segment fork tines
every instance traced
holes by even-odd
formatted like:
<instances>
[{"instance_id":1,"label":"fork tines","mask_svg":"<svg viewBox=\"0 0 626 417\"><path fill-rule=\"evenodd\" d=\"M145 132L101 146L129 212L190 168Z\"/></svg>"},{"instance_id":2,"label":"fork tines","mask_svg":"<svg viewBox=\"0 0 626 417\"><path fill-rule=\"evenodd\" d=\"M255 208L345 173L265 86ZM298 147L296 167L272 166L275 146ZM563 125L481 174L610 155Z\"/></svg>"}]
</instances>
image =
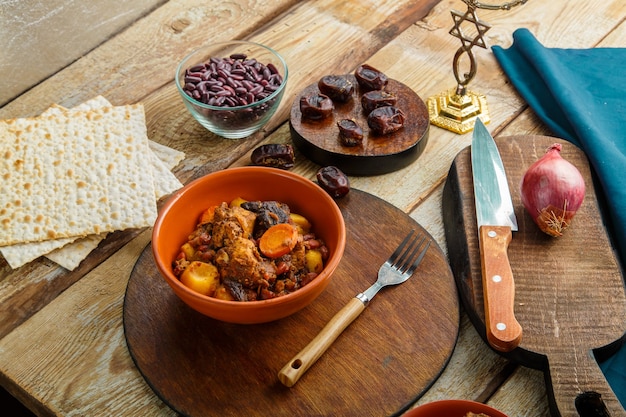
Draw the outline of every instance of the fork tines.
<instances>
[{"instance_id":1,"label":"fork tines","mask_svg":"<svg viewBox=\"0 0 626 417\"><path fill-rule=\"evenodd\" d=\"M412 274L421 262L431 242L427 240L427 236L419 234L413 237L415 231L411 230L395 251L393 252L388 261L394 268L404 274Z\"/></svg>"}]
</instances>

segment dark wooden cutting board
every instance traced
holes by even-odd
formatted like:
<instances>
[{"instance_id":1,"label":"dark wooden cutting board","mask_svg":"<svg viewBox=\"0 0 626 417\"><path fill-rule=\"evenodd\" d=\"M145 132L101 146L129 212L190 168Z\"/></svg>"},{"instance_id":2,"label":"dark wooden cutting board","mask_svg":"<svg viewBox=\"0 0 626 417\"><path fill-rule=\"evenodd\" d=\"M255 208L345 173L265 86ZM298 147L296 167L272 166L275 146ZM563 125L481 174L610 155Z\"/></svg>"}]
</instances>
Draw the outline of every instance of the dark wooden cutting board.
<instances>
[{"instance_id":1,"label":"dark wooden cutting board","mask_svg":"<svg viewBox=\"0 0 626 417\"><path fill-rule=\"evenodd\" d=\"M155 393L172 408L183 415L199 416L388 416L405 411L438 377L448 362L454 348L459 331L460 309L455 283L445 255L434 241L413 277L403 284L381 290L365 310L291 389L283 386L277 378L278 371L296 355L351 298L374 283L379 267L389 256L411 228L428 234L421 226L399 209L372 195L353 189L347 196L337 201L345 220L347 236L345 254L326 291L309 306L292 316L272 323L257 325L237 325L220 322L201 315L188 307L177 298L158 273L149 246L144 250L131 274L124 300L124 329L129 351L137 367Z\"/></svg>"},{"instance_id":2,"label":"dark wooden cutting board","mask_svg":"<svg viewBox=\"0 0 626 417\"><path fill-rule=\"evenodd\" d=\"M515 136L496 139L507 175L519 227L509 247L509 256L516 286L515 313L524 330L519 347L504 355L524 365L545 371L553 415L578 416L574 403L576 398L581 392L592 391L601 394L613 416L624 416L625 412L607 383L592 353L593 348L599 358L611 354L620 344L626 329L626 300L622 273L603 222L587 159L582 151L565 141L545 136ZM458 154L450 170L443 194L443 214L449 257L463 304L476 328L486 341L481 272L475 210L470 151L469 147ZM521 204L519 186L522 177L530 165L544 154L549 145L556 142L563 143L562 156L580 170L586 182L586 196L569 229L559 238L549 237L539 230Z\"/></svg>"},{"instance_id":3,"label":"dark wooden cutting board","mask_svg":"<svg viewBox=\"0 0 626 417\"><path fill-rule=\"evenodd\" d=\"M383 174L398 170L409 165L421 155L427 144L430 126L428 111L426 104L409 86L390 78L384 90L395 95L397 99L396 106L406 115L404 125L399 131L384 135L374 134L368 126L367 115L361 106L361 98L365 91L360 88L353 74L344 75L355 87L350 99L344 103L334 102L333 114L327 118L314 121L303 119L300 109L300 98L312 93L319 93L318 82L309 85L298 94L293 102L290 113L290 130L293 142L303 154L321 166L332 165L339 167L345 174L362 176ZM362 128L364 137L361 145L346 147L340 142L337 122L343 119L352 119Z\"/></svg>"}]
</instances>

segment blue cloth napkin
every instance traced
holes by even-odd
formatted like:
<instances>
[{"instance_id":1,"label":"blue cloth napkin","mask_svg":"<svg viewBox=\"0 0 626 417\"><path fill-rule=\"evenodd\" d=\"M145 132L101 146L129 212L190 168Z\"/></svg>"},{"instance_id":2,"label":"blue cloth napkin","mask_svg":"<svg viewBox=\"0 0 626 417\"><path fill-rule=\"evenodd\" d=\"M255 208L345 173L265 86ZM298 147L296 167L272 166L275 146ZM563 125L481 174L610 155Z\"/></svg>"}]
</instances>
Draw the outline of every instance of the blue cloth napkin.
<instances>
[{"instance_id":1,"label":"blue cloth napkin","mask_svg":"<svg viewBox=\"0 0 626 417\"><path fill-rule=\"evenodd\" d=\"M599 194L606 216L605 220L618 253L623 271L626 267L626 48L567 49L547 48L540 44L527 29L517 29L513 35L514 44L508 50L494 45L492 50L501 67L522 97L557 136L576 145L585 152L596 175L600 187ZM618 352L600 365L607 379L622 404L626 405L626 344Z\"/></svg>"}]
</instances>

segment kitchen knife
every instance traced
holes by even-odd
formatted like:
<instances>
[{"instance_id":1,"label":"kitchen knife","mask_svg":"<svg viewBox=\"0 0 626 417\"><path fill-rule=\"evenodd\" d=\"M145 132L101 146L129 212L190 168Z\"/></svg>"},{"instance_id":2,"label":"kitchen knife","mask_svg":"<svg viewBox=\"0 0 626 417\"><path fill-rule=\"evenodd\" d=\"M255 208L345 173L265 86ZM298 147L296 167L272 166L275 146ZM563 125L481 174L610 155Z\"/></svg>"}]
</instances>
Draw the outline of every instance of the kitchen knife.
<instances>
[{"instance_id":1,"label":"kitchen knife","mask_svg":"<svg viewBox=\"0 0 626 417\"><path fill-rule=\"evenodd\" d=\"M487 341L497 350L507 352L517 347L522 337L522 329L514 314L515 289L513 276L508 257L508 247L512 237L512 232L518 229L506 176L499 152L492 137L481 120L476 118L471 148L471 157L479 240Z\"/></svg>"}]
</instances>

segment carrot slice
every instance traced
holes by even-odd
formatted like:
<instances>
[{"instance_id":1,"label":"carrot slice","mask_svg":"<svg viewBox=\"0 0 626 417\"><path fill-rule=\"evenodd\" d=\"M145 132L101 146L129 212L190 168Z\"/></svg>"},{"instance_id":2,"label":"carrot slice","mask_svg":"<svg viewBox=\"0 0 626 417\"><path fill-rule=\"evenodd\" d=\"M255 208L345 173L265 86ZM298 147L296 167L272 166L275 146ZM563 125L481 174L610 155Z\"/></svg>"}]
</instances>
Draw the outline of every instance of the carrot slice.
<instances>
[{"instance_id":1,"label":"carrot slice","mask_svg":"<svg viewBox=\"0 0 626 417\"><path fill-rule=\"evenodd\" d=\"M216 205L212 206L211 206L201 213L199 220L199 224L202 224L212 222L214 218L215 210L219 207Z\"/></svg>"},{"instance_id":2,"label":"carrot slice","mask_svg":"<svg viewBox=\"0 0 626 417\"><path fill-rule=\"evenodd\" d=\"M297 243L299 235L296 228L290 224L286 223L280 223L269 228L261 237L259 241L259 248L262 254L270 258L277 258L290 252L294 248Z\"/></svg>"}]
</instances>

